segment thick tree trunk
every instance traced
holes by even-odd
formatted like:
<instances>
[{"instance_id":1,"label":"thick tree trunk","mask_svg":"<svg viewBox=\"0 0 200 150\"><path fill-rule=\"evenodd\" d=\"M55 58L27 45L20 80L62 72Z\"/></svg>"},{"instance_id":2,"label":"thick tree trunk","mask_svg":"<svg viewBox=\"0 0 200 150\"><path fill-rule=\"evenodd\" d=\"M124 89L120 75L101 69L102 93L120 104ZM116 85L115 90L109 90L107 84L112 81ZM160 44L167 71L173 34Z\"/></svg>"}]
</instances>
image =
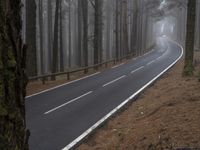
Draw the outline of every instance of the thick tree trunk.
<instances>
[{"instance_id":1,"label":"thick tree trunk","mask_svg":"<svg viewBox=\"0 0 200 150\"><path fill-rule=\"evenodd\" d=\"M185 55L185 64L183 74L184 75L188 76L193 75L193 69L194 71L193 63L194 47L195 30L196 7L196 0L189 0L188 3L187 20L187 29L186 38Z\"/></svg>"},{"instance_id":2,"label":"thick tree trunk","mask_svg":"<svg viewBox=\"0 0 200 150\"><path fill-rule=\"evenodd\" d=\"M26 34L26 44L28 45L27 56L26 64L27 68L27 75L30 76L36 76L37 74L37 69L36 52L36 7L35 0L30 0L26 1Z\"/></svg>"},{"instance_id":3,"label":"thick tree trunk","mask_svg":"<svg viewBox=\"0 0 200 150\"><path fill-rule=\"evenodd\" d=\"M25 89L27 82L25 72L25 65L26 61L25 57L26 53L25 54L26 49L22 42L21 35L21 26L22 28L21 19L21 0L4 0L0 2L0 150L28 150L28 131L26 130L25 113Z\"/></svg>"}]
</instances>

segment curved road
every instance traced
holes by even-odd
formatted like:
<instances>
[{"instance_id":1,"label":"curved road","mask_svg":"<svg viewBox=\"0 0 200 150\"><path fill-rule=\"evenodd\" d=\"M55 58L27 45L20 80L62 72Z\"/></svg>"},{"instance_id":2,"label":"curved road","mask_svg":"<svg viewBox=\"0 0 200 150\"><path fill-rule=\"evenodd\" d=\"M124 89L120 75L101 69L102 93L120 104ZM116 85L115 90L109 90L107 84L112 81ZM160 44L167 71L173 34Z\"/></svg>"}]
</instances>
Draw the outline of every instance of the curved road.
<instances>
[{"instance_id":1,"label":"curved road","mask_svg":"<svg viewBox=\"0 0 200 150\"><path fill-rule=\"evenodd\" d=\"M132 60L127 63L116 66L110 69L67 84L33 95L26 98L26 111L27 127L31 130L30 143L30 150L53 150L68 149L72 147L118 110L137 95L177 62L183 54L183 51L181 47L167 39L161 38L158 46L148 53L147 54Z\"/></svg>"}]
</instances>

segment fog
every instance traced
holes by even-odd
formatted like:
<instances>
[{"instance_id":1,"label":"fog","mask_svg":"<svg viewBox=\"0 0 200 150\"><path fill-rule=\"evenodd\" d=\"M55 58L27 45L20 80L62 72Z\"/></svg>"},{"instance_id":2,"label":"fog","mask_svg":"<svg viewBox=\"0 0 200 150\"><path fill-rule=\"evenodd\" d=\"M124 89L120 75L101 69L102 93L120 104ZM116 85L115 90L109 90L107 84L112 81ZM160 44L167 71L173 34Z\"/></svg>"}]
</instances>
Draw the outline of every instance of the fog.
<instances>
[{"instance_id":1,"label":"fog","mask_svg":"<svg viewBox=\"0 0 200 150\"><path fill-rule=\"evenodd\" d=\"M89 66L113 59L119 59L129 54L133 53L137 56L144 53L155 44L158 37L167 37L178 42L184 46L185 33L186 29L187 9L187 0L107 0L103 0L97 5L96 1L92 0L88 1L70 0L30 0L29 3L35 3L36 8L30 7L28 3L24 1L23 16L23 35L24 41L34 48L29 51L27 67L29 76L34 76L38 75L65 71L77 68ZM26 38L28 34L26 29L35 22L35 31L32 31L32 36L36 35L33 39ZM195 46L198 50L200 46L199 38L199 34L197 34ZM199 33L199 21L197 21L196 33ZM199 19L199 4L198 2L197 16ZM35 13L35 16L26 16L31 13ZM97 6L99 7L99 12L94 11ZM34 65L36 71L31 71ZM93 43L96 41L97 45Z\"/></svg>"}]
</instances>

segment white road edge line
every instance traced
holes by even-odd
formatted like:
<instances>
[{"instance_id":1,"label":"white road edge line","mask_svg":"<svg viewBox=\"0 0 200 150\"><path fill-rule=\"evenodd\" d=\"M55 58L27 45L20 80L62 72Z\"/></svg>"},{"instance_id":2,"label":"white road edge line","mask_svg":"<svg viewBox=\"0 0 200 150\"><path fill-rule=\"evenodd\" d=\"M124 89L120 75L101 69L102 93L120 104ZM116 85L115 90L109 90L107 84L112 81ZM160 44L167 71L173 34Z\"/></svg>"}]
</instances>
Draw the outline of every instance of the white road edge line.
<instances>
[{"instance_id":1,"label":"white road edge line","mask_svg":"<svg viewBox=\"0 0 200 150\"><path fill-rule=\"evenodd\" d=\"M102 72L99 72L92 74L78 79L65 83L58 86L56 86L52 88L50 88L46 90L33 94L29 96L26 96L26 100L27 99L34 96L47 92L58 88L63 86L68 85L75 82L88 78L96 75L101 73Z\"/></svg>"},{"instance_id":2,"label":"white road edge line","mask_svg":"<svg viewBox=\"0 0 200 150\"><path fill-rule=\"evenodd\" d=\"M112 67L112 69L114 69L121 66L125 64L126 63L122 63L118 65Z\"/></svg>"},{"instance_id":3,"label":"white road edge line","mask_svg":"<svg viewBox=\"0 0 200 150\"><path fill-rule=\"evenodd\" d=\"M152 61L146 64L149 65L150 65L156 61L154 60Z\"/></svg>"},{"instance_id":4,"label":"white road edge line","mask_svg":"<svg viewBox=\"0 0 200 150\"><path fill-rule=\"evenodd\" d=\"M61 108L62 107L66 106L67 105L80 99L94 92L92 91L89 92L84 94L72 100L70 100L70 101L63 104L48 111L44 113L46 115Z\"/></svg>"},{"instance_id":5,"label":"white road edge line","mask_svg":"<svg viewBox=\"0 0 200 150\"><path fill-rule=\"evenodd\" d=\"M109 118L113 115L120 109L135 97L142 91L150 85L162 75L167 71L179 61L183 55L183 48L179 43L172 41L172 42L176 44L181 48L182 52L179 58L167 68L158 75L153 79L150 81L135 93L132 95L122 103L118 106L105 116L96 123L82 134L69 144L61 150L68 150L72 148L78 143L82 140L93 131Z\"/></svg>"},{"instance_id":6,"label":"white road edge line","mask_svg":"<svg viewBox=\"0 0 200 150\"><path fill-rule=\"evenodd\" d=\"M105 87L123 78L127 76L125 75L124 75L120 77L107 83L102 86L103 87Z\"/></svg>"},{"instance_id":7,"label":"white road edge line","mask_svg":"<svg viewBox=\"0 0 200 150\"><path fill-rule=\"evenodd\" d=\"M131 72L131 74L132 74L144 68L144 66L141 67Z\"/></svg>"}]
</instances>

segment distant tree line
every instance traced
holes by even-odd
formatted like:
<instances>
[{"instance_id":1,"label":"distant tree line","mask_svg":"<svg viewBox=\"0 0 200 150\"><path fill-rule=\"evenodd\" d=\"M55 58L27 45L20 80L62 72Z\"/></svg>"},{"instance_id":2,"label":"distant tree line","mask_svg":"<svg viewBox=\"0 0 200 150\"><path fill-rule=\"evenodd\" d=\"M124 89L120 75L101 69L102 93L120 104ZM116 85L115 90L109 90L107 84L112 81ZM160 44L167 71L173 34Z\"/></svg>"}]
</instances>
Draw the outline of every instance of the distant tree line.
<instances>
[{"instance_id":1,"label":"distant tree line","mask_svg":"<svg viewBox=\"0 0 200 150\"><path fill-rule=\"evenodd\" d=\"M27 72L29 76L35 76L40 74L60 72L74 68L83 67L100 63L114 58L118 59L131 53L140 54L146 49L150 47L155 41L153 30L153 25L154 19L150 16L148 11L143 11L145 8L144 0L29 0L24 3L26 9L24 14L26 19L25 32L25 40L28 45L27 58Z\"/></svg>"}]
</instances>

